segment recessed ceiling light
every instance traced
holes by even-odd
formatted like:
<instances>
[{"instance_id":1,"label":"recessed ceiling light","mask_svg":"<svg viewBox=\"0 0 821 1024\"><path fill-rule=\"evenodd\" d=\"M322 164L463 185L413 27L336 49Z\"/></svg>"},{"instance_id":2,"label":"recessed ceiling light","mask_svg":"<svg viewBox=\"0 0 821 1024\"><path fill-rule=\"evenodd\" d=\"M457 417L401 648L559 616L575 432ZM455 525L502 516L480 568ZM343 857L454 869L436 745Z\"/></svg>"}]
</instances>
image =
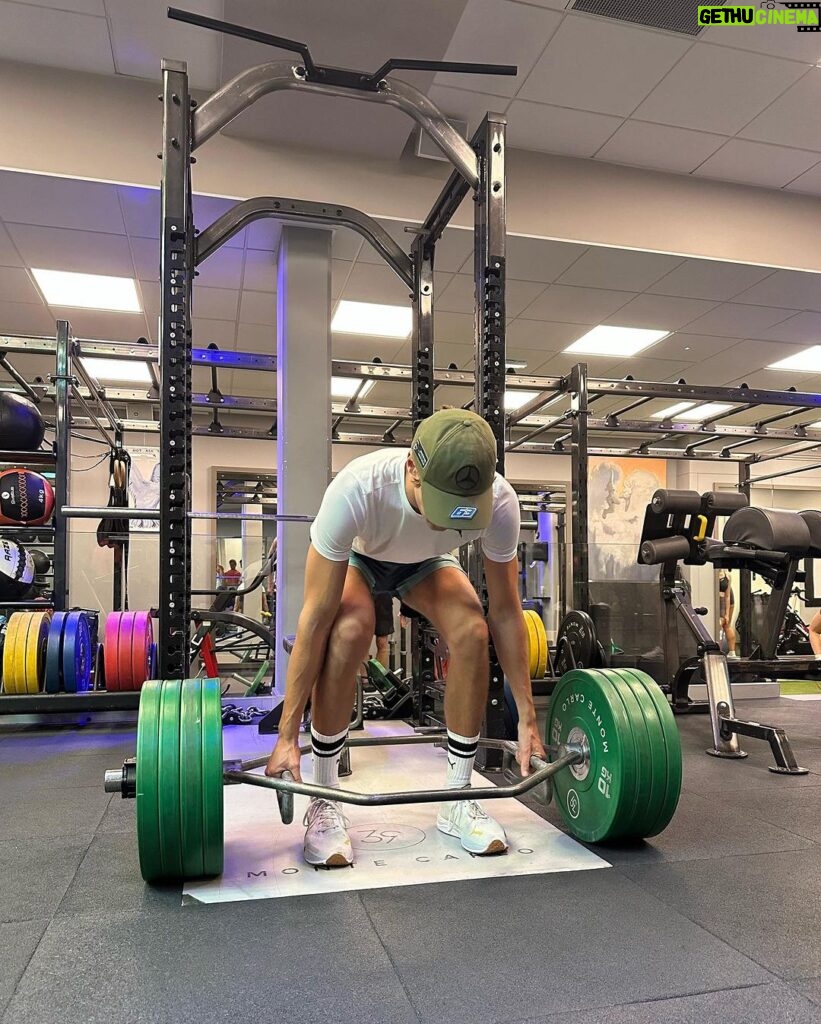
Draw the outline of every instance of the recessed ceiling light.
<instances>
[{"instance_id":1,"label":"recessed ceiling light","mask_svg":"<svg viewBox=\"0 0 821 1024\"><path fill-rule=\"evenodd\" d=\"M652 414L651 418L660 420L669 419L677 415L694 407L696 402L681 402Z\"/></svg>"},{"instance_id":2,"label":"recessed ceiling light","mask_svg":"<svg viewBox=\"0 0 821 1024\"><path fill-rule=\"evenodd\" d=\"M626 357L638 354L669 335L669 331L598 325L571 344L564 352L581 354Z\"/></svg>"},{"instance_id":3,"label":"recessed ceiling light","mask_svg":"<svg viewBox=\"0 0 821 1024\"><path fill-rule=\"evenodd\" d=\"M716 416L731 410L734 406L730 403L704 403L672 416L674 419L699 422L707 421Z\"/></svg>"},{"instance_id":4,"label":"recessed ceiling light","mask_svg":"<svg viewBox=\"0 0 821 1024\"><path fill-rule=\"evenodd\" d=\"M102 382L154 384L147 362L140 360L121 359L98 357L88 357L82 356L82 363L91 376Z\"/></svg>"},{"instance_id":5,"label":"recessed ceiling light","mask_svg":"<svg viewBox=\"0 0 821 1024\"><path fill-rule=\"evenodd\" d=\"M331 398L350 399L356 394L357 390L363 383L360 378L345 378L336 376L332 376L331 381ZM370 380L365 383L358 395L358 400L361 399L371 391L376 381Z\"/></svg>"},{"instance_id":6,"label":"recessed ceiling light","mask_svg":"<svg viewBox=\"0 0 821 1024\"><path fill-rule=\"evenodd\" d=\"M541 392L518 390L506 390L504 394L504 409L507 411L515 411L528 402L537 396Z\"/></svg>"},{"instance_id":7,"label":"recessed ceiling light","mask_svg":"<svg viewBox=\"0 0 821 1024\"><path fill-rule=\"evenodd\" d=\"M773 364L769 364L767 368L772 369L806 372L821 372L821 345L816 345L779 361Z\"/></svg>"},{"instance_id":8,"label":"recessed ceiling light","mask_svg":"<svg viewBox=\"0 0 821 1024\"><path fill-rule=\"evenodd\" d=\"M47 304L55 306L135 313L142 312L135 284L133 279L92 274L36 269L31 270Z\"/></svg>"},{"instance_id":9,"label":"recessed ceiling light","mask_svg":"<svg viewBox=\"0 0 821 1024\"><path fill-rule=\"evenodd\" d=\"M333 332L404 339L409 338L412 327L412 310L408 307L344 300L338 304L331 326Z\"/></svg>"}]
</instances>

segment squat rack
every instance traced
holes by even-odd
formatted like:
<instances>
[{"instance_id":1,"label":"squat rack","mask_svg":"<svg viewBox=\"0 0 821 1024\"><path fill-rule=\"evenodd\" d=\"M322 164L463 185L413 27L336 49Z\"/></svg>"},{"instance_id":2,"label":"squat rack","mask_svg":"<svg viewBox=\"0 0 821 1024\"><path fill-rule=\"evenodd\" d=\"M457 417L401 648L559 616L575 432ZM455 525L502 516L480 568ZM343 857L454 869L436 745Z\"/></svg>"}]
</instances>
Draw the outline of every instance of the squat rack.
<instances>
[{"instance_id":1,"label":"squat rack","mask_svg":"<svg viewBox=\"0 0 821 1024\"><path fill-rule=\"evenodd\" d=\"M433 322L433 269L436 243L469 190L475 195L475 324L476 368L473 406L490 424L496 438L498 470L504 471L505 301L505 118L487 114L470 144L459 135L435 105L415 88L388 75L395 68L516 75L516 67L392 59L372 74L316 65L306 44L170 8L170 18L296 52L301 59L273 61L244 70L200 105L190 97L186 63L163 60L163 128L161 214L160 421L161 447L161 486L165 503L160 528L159 676L167 679L187 676L191 565L190 502L192 411L191 369L193 360L191 315L194 269L241 227L262 216L344 224L364 234L411 289L413 314L411 423L433 413L434 365ZM454 169L413 243L408 261L379 225L360 213L341 207L265 197L239 204L195 238L192 214L191 169L194 151L261 96L285 88L396 106L416 122L450 161ZM502 676L494 659L490 685L501 695ZM500 723L487 722L485 735L500 736Z\"/></svg>"}]
</instances>

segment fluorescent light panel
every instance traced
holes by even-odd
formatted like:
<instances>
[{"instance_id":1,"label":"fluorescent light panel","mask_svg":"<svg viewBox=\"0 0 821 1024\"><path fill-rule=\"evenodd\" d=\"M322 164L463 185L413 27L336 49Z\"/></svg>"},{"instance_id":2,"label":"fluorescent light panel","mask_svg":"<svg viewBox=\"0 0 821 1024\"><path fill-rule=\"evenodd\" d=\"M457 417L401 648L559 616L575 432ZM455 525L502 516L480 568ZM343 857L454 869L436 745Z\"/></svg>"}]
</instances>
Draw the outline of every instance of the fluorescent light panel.
<instances>
[{"instance_id":1,"label":"fluorescent light panel","mask_svg":"<svg viewBox=\"0 0 821 1024\"><path fill-rule=\"evenodd\" d=\"M669 335L669 331L655 330L599 325L572 343L564 352L569 353L618 357L628 357L638 354Z\"/></svg>"},{"instance_id":2,"label":"fluorescent light panel","mask_svg":"<svg viewBox=\"0 0 821 1024\"><path fill-rule=\"evenodd\" d=\"M338 304L332 323L332 332L402 339L409 338L412 328L412 310L408 307L342 300Z\"/></svg>"},{"instance_id":3,"label":"fluorescent light panel","mask_svg":"<svg viewBox=\"0 0 821 1024\"><path fill-rule=\"evenodd\" d=\"M350 399L355 394L362 381L360 378L348 378L332 376L331 381L331 398ZM358 400L364 398L372 389L375 382L372 380L368 380L358 395Z\"/></svg>"},{"instance_id":4,"label":"fluorescent light panel","mask_svg":"<svg viewBox=\"0 0 821 1024\"><path fill-rule=\"evenodd\" d=\"M41 269L31 269L36 281L47 303L54 306L134 313L142 312L134 280L129 278Z\"/></svg>"},{"instance_id":5,"label":"fluorescent light panel","mask_svg":"<svg viewBox=\"0 0 821 1024\"><path fill-rule=\"evenodd\" d=\"M537 396L541 392L518 390L506 390L504 394L504 407L505 411L515 411L528 402Z\"/></svg>"},{"instance_id":6,"label":"fluorescent light panel","mask_svg":"<svg viewBox=\"0 0 821 1024\"><path fill-rule=\"evenodd\" d=\"M792 355L773 364L769 364L767 368L772 369L803 372L808 373L821 373L821 345L816 345Z\"/></svg>"},{"instance_id":7,"label":"fluorescent light panel","mask_svg":"<svg viewBox=\"0 0 821 1024\"><path fill-rule=\"evenodd\" d=\"M134 383L151 385L153 381L147 362L141 360L119 359L100 357L82 357L82 362L88 373L101 382Z\"/></svg>"},{"instance_id":8,"label":"fluorescent light panel","mask_svg":"<svg viewBox=\"0 0 821 1024\"><path fill-rule=\"evenodd\" d=\"M699 422L704 422L733 408L732 403L706 403L698 404L691 402L682 402L667 408L659 413L653 414L653 419L672 419Z\"/></svg>"}]
</instances>

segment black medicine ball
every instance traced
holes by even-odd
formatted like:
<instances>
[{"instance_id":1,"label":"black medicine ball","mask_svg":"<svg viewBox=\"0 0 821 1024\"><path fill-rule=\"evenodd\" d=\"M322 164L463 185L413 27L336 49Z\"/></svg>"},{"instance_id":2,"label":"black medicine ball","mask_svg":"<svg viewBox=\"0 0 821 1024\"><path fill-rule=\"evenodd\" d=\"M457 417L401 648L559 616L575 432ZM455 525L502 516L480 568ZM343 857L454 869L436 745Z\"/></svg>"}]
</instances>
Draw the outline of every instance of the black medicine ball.
<instances>
[{"instance_id":1,"label":"black medicine ball","mask_svg":"<svg viewBox=\"0 0 821 1024\"><path fill-rule=\"evenodd\" d=\"M48 573L51 567L51 559L47 554L39 549L32 549L28 549L34 565L35 573L41 575Z\"/></svg>"},{"instance_id":2,"label":"black medicine ball","mask_svg":"<svg viewBox=\"0 0 821 1024\"><path fill-rule=\"evenodd\" d=\"M39 449L44 437L45 428L43 420L35 404L23 396L10 392L0 392L0 448L15 451L35 451Z\"/></svg>"},{"instance_id":3,"label":"black medicine ball","mask_svg":"<svg viewBox=\"0 0 821 1024\"><path fill-rule=\"evenodd\" d=\"M7 600L23 599L29 591L34 580L34 563L28 551L12 541L2 538L0 542L0 598Z\"/></svg>"}]
</instances>

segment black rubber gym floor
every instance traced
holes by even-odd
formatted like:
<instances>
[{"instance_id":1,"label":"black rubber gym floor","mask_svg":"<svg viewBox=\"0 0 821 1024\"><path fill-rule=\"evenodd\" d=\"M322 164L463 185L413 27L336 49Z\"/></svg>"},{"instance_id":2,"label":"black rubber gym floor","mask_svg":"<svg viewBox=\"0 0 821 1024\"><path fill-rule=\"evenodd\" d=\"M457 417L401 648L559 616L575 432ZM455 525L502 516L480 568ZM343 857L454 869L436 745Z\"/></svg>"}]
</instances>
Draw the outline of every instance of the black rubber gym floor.
<instances>
[{"instance_id":1,"label":"black rubber gym floor","mask_svg":"<svg viewBox=\"0 0 821 1024\"><path fill-rule=\"evenodd\" d=\"M783 779L767 773L768 749L752 740L744 762L719 762L704 755L710 723L704 716L679 719L685 751L685 789L677 816L665 834L647 844L604 850L613 869L228 904L180 907L180 888L148 889L138 876L133 803L101 792L102 772L133 753L134 730L115 727L55 730L7 729L0 732L0 1016L2 1024L238 1022L308 1024L438 1022L449 1024L643 1024L756 1024L821 1022L821 701L739 701L741 715L784 725L809 776Z\"/></svg>"}]
</instances>

